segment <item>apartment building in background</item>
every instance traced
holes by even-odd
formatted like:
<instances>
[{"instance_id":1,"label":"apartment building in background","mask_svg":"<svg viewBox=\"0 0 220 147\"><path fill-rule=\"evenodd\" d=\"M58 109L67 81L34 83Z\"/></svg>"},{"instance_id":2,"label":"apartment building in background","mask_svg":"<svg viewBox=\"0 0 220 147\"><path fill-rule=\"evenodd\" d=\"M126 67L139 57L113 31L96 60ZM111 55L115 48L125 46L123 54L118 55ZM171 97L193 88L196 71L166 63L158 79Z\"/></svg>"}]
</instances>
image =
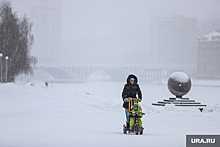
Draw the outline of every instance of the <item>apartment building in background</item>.
<instances>
[{"instance_id":1,"label":"apartment building in background","mask_svg":"<svg viewBox=\"0 0 220 147\"><path fill-rule=\"evenodd\" d=\"M198 74L200 78L206 78L211 79L216 78L220 79L220 30L216 30L206 35L199 37L198 44Z\"/></svg>"},{"instance_id":2,"label":"apartment building in background","mask_svg":"<svg viewBox=\"0 0 220 147\"><path fill-rule=\"evenodd\" d=\"M197 19L195 18L189 18L182 16L173 16L169 18L153 18L151 21L151 41L152 59L152 63L162 67L165 68L173 70L183 70L185 71L190 70L190 72L196 72L197 64Z\"/></svg>"}]
</instances>

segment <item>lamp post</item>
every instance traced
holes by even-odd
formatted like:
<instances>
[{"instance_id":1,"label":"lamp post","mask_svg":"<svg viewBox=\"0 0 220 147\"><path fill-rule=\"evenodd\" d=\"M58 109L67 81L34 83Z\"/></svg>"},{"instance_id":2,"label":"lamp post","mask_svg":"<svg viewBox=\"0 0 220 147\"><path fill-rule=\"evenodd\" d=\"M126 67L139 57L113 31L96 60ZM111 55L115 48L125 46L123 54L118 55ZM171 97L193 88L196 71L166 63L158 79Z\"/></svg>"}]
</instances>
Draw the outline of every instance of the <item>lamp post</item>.
<instances>
[{"instance_id":1,"label":"lamp post","mask_svg":"<svg viewBox=\"0 0 220 147\"><path fill-rule=\"evenodd\" d=\"M5 57L6 61L6 84L7 82L7 72L8 66L7 68L8 64L8 56Z\"/></svg>"},{"instance_id":2,"label":"lamp post","mask_svg":"<svg viewBox=\"0 0 220 147\"><path fill-rule=\"evenodd\" d=\"M0 60L1 72L1 85L2 83L2 58L3 54L1 52L0 54Z\"/></svg>"},{"instance_id":3,"label":"lamp post","mask_svg":"<svg viewBox=\"0 0 220 147\"><path fill-rule=\"evenodd\" d=\"M10 67L12 62L12 58L10 58L9 61L8 65L9 63L8 67L9 66L8 70L9 68L8 72L9 76L9 81L12 81L11 76L11 72L12 74Z\"/></svg>"}]
</instances>

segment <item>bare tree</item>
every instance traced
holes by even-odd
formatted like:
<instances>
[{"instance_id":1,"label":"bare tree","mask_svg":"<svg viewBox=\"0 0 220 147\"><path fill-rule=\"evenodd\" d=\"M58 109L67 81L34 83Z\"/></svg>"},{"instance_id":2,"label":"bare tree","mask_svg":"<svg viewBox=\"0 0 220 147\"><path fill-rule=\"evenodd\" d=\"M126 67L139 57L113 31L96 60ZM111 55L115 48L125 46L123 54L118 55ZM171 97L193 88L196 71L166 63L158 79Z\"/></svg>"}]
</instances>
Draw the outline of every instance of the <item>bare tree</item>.
<instances>
[{"instance_id":1,"label":"bare tree","mask_svg":"<svg viewBox=\"0 0 220 147\"><path fill-rule=\"evenodd\" d=\"M33 66L37 62L36 58L30 55L31 46L33 45L34 41L33 33L32 35L31 33L32 23L29 22L27 17L25 15L23 18L19 19L17 16L17 14L12 12L11 2L7 1L3 1L0 5L0 51L3 55L3 80L4 82L6 78L6 74L4 74L6 71L5 62L5 57L7 56L9 57L8 62L8 71L7 78L9 82L13 82L15 78L15 76L21 73L29 74L33 74L33 69L32 64Z\"/></svg>"}]
</instances>

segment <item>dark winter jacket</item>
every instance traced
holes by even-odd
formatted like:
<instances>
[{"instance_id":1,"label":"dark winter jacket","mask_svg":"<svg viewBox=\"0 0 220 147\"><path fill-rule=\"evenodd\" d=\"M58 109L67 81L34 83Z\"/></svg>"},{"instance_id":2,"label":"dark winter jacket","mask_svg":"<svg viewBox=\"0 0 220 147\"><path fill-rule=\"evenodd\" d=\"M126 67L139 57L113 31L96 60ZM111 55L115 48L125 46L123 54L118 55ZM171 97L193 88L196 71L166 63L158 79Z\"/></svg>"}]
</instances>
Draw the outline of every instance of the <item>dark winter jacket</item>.
<instances>
[{"instance_id":1,"label":"dark winter jacket","mask_svg":"<svg viewBox=\"0 0 220 147\"><path fill-rule=\"evenodd\" d=\"M127 84L125 84L122 94L123 102L125 98L130 98L128 97L135 98L136 98L138 94L138 98L142 99L142 95L139 85L137 84L138 82L138 80L136 76L131 74L131 75L128 76L127 80ZM124 102L123 107L127 109L128 109L129 105L129 102ZM134 78L135 79L134 84L131 84L130 81L131 78Z\"/></svg>"}]
</instances>

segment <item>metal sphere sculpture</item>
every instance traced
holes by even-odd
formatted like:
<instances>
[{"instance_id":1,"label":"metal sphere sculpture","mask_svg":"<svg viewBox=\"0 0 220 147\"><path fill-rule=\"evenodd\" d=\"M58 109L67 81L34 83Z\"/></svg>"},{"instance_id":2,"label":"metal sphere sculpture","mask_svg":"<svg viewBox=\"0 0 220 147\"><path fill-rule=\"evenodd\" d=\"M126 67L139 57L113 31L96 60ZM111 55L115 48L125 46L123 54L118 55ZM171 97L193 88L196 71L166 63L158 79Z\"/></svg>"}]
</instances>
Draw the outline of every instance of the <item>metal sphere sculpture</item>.
<instances>
[{"instance_id":1,"label":"metal sphere sculpture","mask_svg":"<svg viewBox=\"0 0 220 147\"><path fill-rule=\"evenodd\" d=\"M171 74L168 80L168 88L170 92L174 95L179 98L183 98L181 97L186 94L190 91L191 87L191 81L189 77L186 73L182 72L175 72Z\"/></svg>"}]
</instances>

